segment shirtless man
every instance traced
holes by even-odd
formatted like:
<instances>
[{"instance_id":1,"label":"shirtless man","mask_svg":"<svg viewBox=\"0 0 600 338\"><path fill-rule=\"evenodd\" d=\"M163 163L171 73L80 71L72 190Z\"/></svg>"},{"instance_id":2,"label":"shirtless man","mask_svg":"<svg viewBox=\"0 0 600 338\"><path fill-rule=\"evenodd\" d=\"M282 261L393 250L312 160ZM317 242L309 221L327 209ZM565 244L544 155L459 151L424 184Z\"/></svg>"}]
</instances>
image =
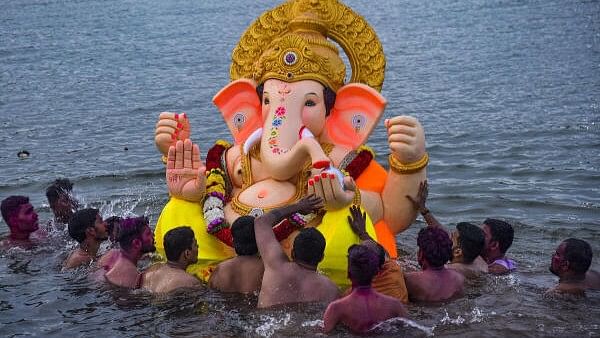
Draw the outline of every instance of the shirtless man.
<instances>
[{"instance_id":1,"label":"shirtless man","mask_svg":"<svg viewBox=\"0 0 600 338\"><path fill-rule=\"evenodd\" d=\"M220 263L210 275L209 283L209 287L225 292L250 293L258 292L261 286L264 272L264 266L262 261L258 254L258 248L256 242L254 226L254 217L250 216L241 216L232 223L231 230L233 241L233 245L237 256Z\"/></svg>"},{"instance_id":2,"label":"shirtless man","mask_svg":"<svg viewBox=\"0 0 600 338\"><path fill-rule=\"evenodd\" d=\"M452 258L447 267L462 273L465 277L470 278L479 276L488 272L488 265L480 256L485 244L485 239L483 231L477 226L473 224L465 222L457 223L456 230L452 232L451 238L453 243L452 248Z\"/></svg>"},{"instance_id":3,"label":"shirtless man","mask_svg":"<svg viewBox=\"0 0 600 338\"><path fill-rule=\"evenodd\" d=\"M321 198L312 195L302 199L294 204L273 210L255 219L255 234L259 252L263 260L265 269L258 301L258 307L263 308L281 304L305 302L330 302L338 297L339 291L337 287L331 280L317 272L317 266L323 258L325 246L325 240L322 234L315 228L303 228L294 240L293 245L291 263L285 254L275 236L272 227L296 212L306 214L318 211L322 206Z\"/></svg>"},{"instance_id":4,"label":"shirtless man","mask_svg":"<svg viewBox=\"0 0 600 338\"><path fill-rule=\"evenodd\" d=\"M89 208L77 211L72 217L68 224L68 231L70 236L79 243L79 247L72 252L63 264L63 269L69 269L88 264L96 258L101 242L105 241L108 237L106 226L106 222L103 221L98 209Z\"/></svg>"},{"instance_id":5,"label":"shirtless man","mask_svg":"<svg viewBox=\"0 0 600 338\"><path fill-rule=\"evenodd\" d=\"M581 296L585 295L585 289L598 289L600 285L593 282L593 276L599 273L589 270L592 260L593 253L590 245L585 241L573 238L569 238L562 242L558 247L552 257L550 268L550 272L559 277L559 282L557 286L549 290L551 292L570 294Z\"/></svg>"},{"instance_id":6,"label":"shirtless man","mask_svg":"<svg viewBox=\"0 0 600 338\"><path fill-rule=\"evenodd\" d=\"M35 240L31 241L35 235L31 236L39 229L38 216L30 202L28 197L22 196L9 196L1 202L0 209L2 216L10 231L10 235L0 242L0 248L7 249L14 246L25 248L31 248L34 244Z\"/></svg>"},{"instance_id":7,"label":"shirtless man","mask_svg":"<svg viewBox=\"0 0 600 338\"><path fill-rule=\"evenodd\" d=\"M482 230L478 227L470 223L460 222L451 234L452 244L452 257L450 262L447 267L460 272L467 278L475 277L488 272L488 265L480 256L483 251L485 243L485 236ZM431 211L426 206L426 202L428 195L428 185L427 181L421 182L417 197L413 199L411 196L406 196L412 203L414 207L422 216L428 225L432 227L439 227L447 231L440 222L436 219Z\"/></svg>"},{"instance_id":8,"label":"shirtless man","mask_svg":"<svg viewBox=\"0 0 600 338\"><path fill-rule=\"evenodd\" d=\"M488 269L489 273L499 275L509 273L517 269L517 265L513 260L506 257L506 253L508 249L512 244L514 235L514 231L511 225L505 221L489 218L483 222L482 228L485 238L485 244L484 249L481 255L488 265Z\"/></svg>"},{"instance_id":9,"label":"shirtless man","mask_svg":"<svg viewBox=\"0 0 600 338\"><path fill-rule=\"evenodd\" d=\"M149 226L147 217L143 217L126 218L120 224L117 236L120 247L118 254L112 255L112 260L107 263L104 276L107 281L117 286L128 288L140 288L141 276L137 268L137 262L145 253L154 252L155 250L153 233Z\"/></svg>"},{"instance_id":10,"label":"shirtless man","mask_svg":"<svg viewBox=\"0 0 600 338\"><path fill-rule=\"evenodd\" d=\"M352 282L352 292L348 295L329 304L324 315L324 330L326 334L334 329L337 323L341 322L347 326L355 333L365 333L381 322L394 317L406 317L407 313L402 303L397 299L377 292L371 286L372 279L378 273L379 258L373 250L363 245L352 245L348 250L348 276Z\"/></svg>"},{"instance_id":11,"label":"shirtless man","mask_svg":"<svg viewBox=\"0 0 600 338\"><path fill-rule=\"evenodd\" d=\"M154 264L143 273L142 278L142 288L154 293L169 293L182 288L198 288L202 286L201 282L197 278L185 272L188 266L197 262L198 250L198 246L192 229L186 225L169 230L164 237L164 245L167 262Z\"/></svg>"},{"instance_id":12,"label":"shirtless man","mask_svg":"<svg viewBox=\"0 0 600 338\"><path fill-rule=\"evenodd\" d=\"M384 248L378 243L372 239L365 229L366 221L366 214L361 212L357 206L353 205L350 209L351 216L348 217L348 221L353 232L358 235L361 240L361 244L373 250L376 255L379 259L378 264L379 271L373 278L371 285L374 290L382 294L396 298L404 303L408 303L408 295L403 272L401 267L397 261L391 259Z\"/></svg>"},{"instance_id":13,"label":"shirtless man","mask_svg":"<svg viewBox=\"0 0 600 338\"><path fill-rule=\"evenodd\" d=\"M455 270L446 268L444 264L449 261L452 255L452 243L446 231L439 227L434 227L428 226L419 231L417 239L418 249L417 256L418 262L422 269L420 272L413 272L405 274L406 281L409 297L412 301L433 302L445 301L463 295L464 281L464 276Z\"/></svg>"}]
</instances>

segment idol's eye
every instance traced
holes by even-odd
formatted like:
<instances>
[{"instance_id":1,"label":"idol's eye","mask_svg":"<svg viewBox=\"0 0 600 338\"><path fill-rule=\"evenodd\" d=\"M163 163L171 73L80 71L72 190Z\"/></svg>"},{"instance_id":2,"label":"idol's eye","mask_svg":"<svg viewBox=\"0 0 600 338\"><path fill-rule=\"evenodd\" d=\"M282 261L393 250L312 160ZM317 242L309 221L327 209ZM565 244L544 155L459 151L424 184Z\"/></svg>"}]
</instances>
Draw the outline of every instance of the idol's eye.
<instances>
[{"instance_id":1,"label":"idol's eye","mask_svg":"<svg viewBox=\"0 0 600 338\"><path fill-rule=\"evenodd\" d=\"M305 106L310 107L312 107L316 105L316 103L312 100L308 100L305 102Z\"/></svg>"},{"instance_id":2,"label":"idol's eye","mask_svg":"<svg viewBox=\"0 0 600 338\"><path fill-rule=\"evenodd\" d=\"M270 104L270 102L269 98L265 97L263 101L263 104L266 105Z\"/></svg>"}]
</instances>

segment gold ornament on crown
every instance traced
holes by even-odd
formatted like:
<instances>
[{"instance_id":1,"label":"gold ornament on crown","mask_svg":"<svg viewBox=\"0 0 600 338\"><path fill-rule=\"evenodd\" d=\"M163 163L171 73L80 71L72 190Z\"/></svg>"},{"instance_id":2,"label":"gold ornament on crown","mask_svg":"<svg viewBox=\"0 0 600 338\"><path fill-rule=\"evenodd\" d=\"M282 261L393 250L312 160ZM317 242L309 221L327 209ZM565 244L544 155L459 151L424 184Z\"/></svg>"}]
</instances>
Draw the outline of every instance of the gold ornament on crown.
<instances>
[{"instance_id":1,"label":"gold ornament on crown","mask_svg":"<svg viewBox=\"0 0 600 338\"><path fill-rule=\"evenodd\" d=\"M231 79L249 78L260 84L269 79L273 78L291 82L309 79L318 81L336 91L345 84L346 69L334 42L341 46L348 58L352 71L350 82L364 83L380 91L384 81L385 59L382 46L376 34L368 23L363 18L348 7L336 0L297 0L287 2L264 13L246 30L233 52L230 73Z\"/></svg>"}]
</instances>

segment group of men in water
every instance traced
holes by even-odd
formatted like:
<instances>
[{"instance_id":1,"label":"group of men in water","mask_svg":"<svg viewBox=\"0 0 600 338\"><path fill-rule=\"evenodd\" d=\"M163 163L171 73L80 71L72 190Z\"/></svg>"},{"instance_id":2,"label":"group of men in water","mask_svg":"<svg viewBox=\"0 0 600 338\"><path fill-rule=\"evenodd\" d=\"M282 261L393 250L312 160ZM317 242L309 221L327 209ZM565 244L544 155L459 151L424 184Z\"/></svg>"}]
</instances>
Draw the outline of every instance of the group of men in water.
<instances>
[{"instance_id":1,"label":"group of men in water","mask_svg":"<svg viewBox=\"0 0 600 338\"><path fill-rule=\"evenodd\" d=\"M217 265L209 278L208 287L225 292L258 293L258 308L300 302L325 302L329 304L324 315L324 330L329 333L340 322L356 332L366 332L378 323L390 318L408 316L404 306L409 300L419 302L437 302L450 300L463 295L465 279L487 274L508 274L516 269L516 263L505 255L514 238L514 230L509 223L496 219L486 219L481 226L462 222L450 233L440 224L426 205L428 190L427 182L423 182L416 197L406 196L428 224L418 232L417 243L418 247L417 258L421 271L403 273L402 268L365 230L366 216L357 206L351 206L348 224L361 241L348 249L348 276L353 286L340 299L340 290L330 279L317 271L326 245L323 235L314 228L302 228L294 240L290 259L283 251L272 229L276 225L294 213L308 214L323 208L321 199L313 195L304 198L293 204L275 209L259 217L243 216L234 221L231 231L236 256ZM89 275L120 287L145 289L154 293L168 293L178 290L203 287L203 283L185 270L196 262L200 243L196 242L193 230L185 225L169 230L164 237L166 262L156 263L140 273L137 262L145 255L155 251L153 232L146 217L111 217L104 220L98 209L88 208L80 209L72 194L72 185L67 179L58 179L47 189L46 194L57 223L68 223L68 234L80 244L64 261L63 270L84 266L96 267ZM559 283L550 292L584 295L586 289L600 289L600 273L590 270L592 250L588 242L570 237L559 245L551 260L550 271L559 277ZM29 247L40 239L38 217L28 198L23 196L10 196L2 201L0 208L3 218L10 230L10 235L0 243L4 249L14 246ZM100 245L108 239L113 247L99 257Z\"/></svg>"}]
</instances>

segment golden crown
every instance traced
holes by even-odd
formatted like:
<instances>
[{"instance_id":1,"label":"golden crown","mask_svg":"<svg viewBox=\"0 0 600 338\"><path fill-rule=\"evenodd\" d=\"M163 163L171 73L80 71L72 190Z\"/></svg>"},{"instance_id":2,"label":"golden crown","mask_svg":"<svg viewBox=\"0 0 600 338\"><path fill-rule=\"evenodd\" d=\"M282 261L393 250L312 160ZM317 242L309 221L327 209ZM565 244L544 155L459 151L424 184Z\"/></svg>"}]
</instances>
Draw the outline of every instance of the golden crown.
<instances>
[{"instance_id":1,"label":"golden crown","mask_svg":"<svg viewBox=\"0 0 600 338\"><path fill-rule=\"evenodd\" d=\"M260 84L269 79L273 78L291 82L308 79L318 81L336 91L345 84L346 68L333 41L338 43L343 49L348 57L352 70L350 81L364 83L380 91L383 84L385 68L385 59L380 41L374 31L362 17L336 0L297 0L288 2L262 14L245 32L233 52L230 71L231 79L250 78Z\"/></svg>"}]
</instances>

